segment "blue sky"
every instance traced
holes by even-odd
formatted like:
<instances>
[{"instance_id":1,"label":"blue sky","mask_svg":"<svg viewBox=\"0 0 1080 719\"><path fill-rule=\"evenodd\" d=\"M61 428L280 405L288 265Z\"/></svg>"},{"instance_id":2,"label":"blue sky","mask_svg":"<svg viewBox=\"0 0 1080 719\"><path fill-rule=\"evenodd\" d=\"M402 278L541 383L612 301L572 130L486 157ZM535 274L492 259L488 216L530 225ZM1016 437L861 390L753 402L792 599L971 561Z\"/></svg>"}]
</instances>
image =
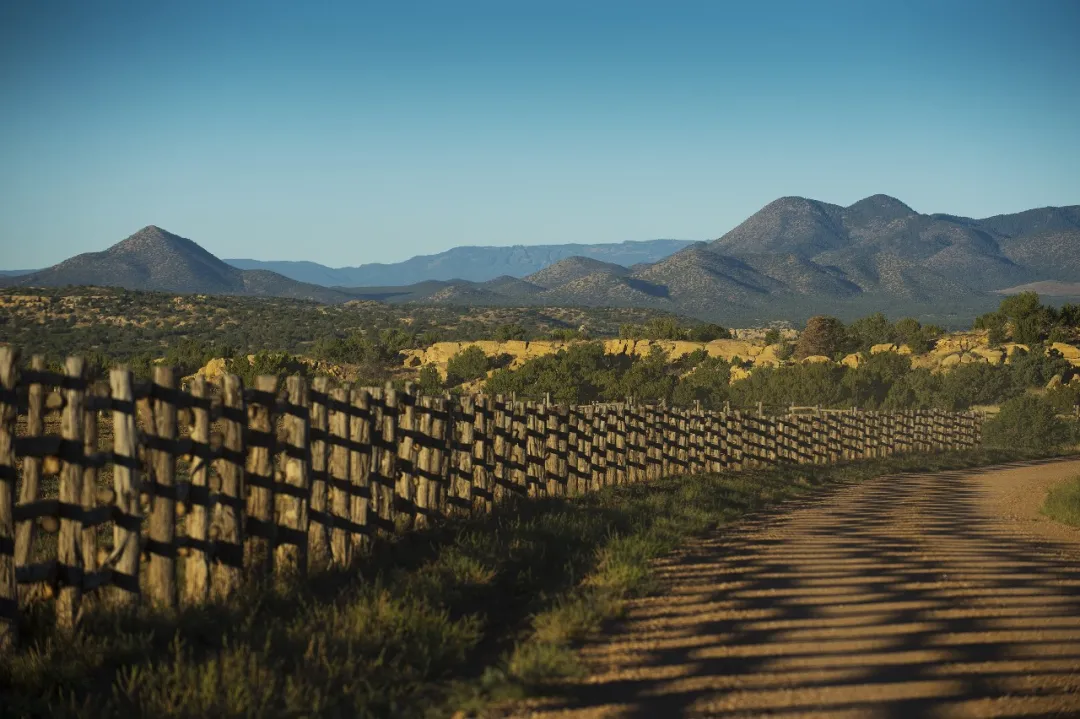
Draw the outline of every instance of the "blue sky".
<instances>
[{"instance_id":1,"label":"blue sky","mask_svg":"<svg viewBox=\"0 0 1080 719\"><path fill-rule=\"evenodd\" d=\"M335 266L398 260L463 244L523 244L718 237L777 196L800 195L845 205L882 191L922 211L984 216L1080 200L1080 2L1041 0L739 2L471 2L144 2L41 1L0 3L0 268L42 267L76 253L102 249L150 223L190 238L219 256L311 260Z\"/></svg>"}]
</instances>

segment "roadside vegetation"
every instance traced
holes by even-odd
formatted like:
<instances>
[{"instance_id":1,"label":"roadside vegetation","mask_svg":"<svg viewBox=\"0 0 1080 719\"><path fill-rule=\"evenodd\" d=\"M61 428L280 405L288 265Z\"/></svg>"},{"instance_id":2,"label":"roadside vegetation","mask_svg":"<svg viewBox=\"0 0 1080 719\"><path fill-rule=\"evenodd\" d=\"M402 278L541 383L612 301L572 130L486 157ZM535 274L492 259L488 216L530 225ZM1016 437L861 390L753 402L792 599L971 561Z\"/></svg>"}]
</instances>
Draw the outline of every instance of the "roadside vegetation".
<instances>
[{"instance_id":1,"label":"roadside vegetation","mask_svg":"<svg viewBox=\"0 0 1080 719\"><path fill-rule=\"evenodd\" d=\"M1043 514L1054 520L1067 525L1080 528L1080 475L1056 485L1049 490L1043 504L1042 509Z\"/></svg>"},{"instance_id":2,"label":"roadside vegetation","mask_svg":"<svg viewBox=\"0 0 1080 719\"><path fill-rule=\"evenodd\" d=\"M890 458L831 467L804 466L711 475L686 476L604 490L580 498L529 500L501 505L496 515L458 520L381 545L350 571L315 576L303 583L255 589L226 603L166 616L146 609L125 616L101 608L87 615L80 631L71 639L54 633L50 607L42 602L25 618L19 651L0 657L0 690L6 715L131 716L448 716L550 689L552 683L581 672L574 653L575 643L618 615L627 598L650 591L650 562L690 538L786 500L888 473L956 469L1028 457L1031 453L982 450L968 453Z\"/></svg>"}]
</instances>

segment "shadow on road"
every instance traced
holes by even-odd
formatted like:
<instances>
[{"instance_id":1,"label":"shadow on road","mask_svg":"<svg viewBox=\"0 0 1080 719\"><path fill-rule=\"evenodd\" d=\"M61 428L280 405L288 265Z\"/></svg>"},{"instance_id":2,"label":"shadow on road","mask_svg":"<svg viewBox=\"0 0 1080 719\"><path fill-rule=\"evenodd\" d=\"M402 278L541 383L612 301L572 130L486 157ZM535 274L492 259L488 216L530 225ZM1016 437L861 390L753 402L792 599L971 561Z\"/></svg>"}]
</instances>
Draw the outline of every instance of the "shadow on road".
<instances>
[{"instance_id":1,"label":"shadow on road","mask_svg":"<svg viewBox=\"0 0 1080 719\"><path fill-rule=\"evenodd\" d=\"M619 717L734 716L912 717L942 716L1080 716L1080 569L1076 547L1031 540L981 512L975 471L884 477L784 513L763 516L666 559L658 570L665 593L633 603L625 620L605 637L583 647L582 655L595 672L589 682L560 687L560 698L543 712Z\"/></svg>"}]
</instances>

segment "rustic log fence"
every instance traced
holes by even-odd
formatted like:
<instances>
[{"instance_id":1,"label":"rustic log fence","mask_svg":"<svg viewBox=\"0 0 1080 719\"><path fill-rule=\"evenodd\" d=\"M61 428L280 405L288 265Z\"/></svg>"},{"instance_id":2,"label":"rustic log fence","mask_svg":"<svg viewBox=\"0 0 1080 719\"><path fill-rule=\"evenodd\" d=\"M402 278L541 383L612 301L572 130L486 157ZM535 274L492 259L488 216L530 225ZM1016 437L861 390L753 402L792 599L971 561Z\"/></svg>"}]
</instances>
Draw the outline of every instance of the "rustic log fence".
<instances>
[{"instance_id":1,"label":"rustic log fence","mask_svg":"<svg viewBox=\"0 0 1080 719\"><path fill-rule=\"evenodd\" d=\"M326 379L259 377L250 389L228 374L212 385L198 377L183 391L172 368L156 367L152 383L136 383L127 369L112 369L107 383L88 383L81 359L69 357L63 374L45 371L41 357L22 370L11 347L0 347L0 647L14 640L20 606L43 595L55 597L57 626L71 631L88 602L146 602L170 609L227 597L245 583L347 566L379 536L430 524L441 517L491 512L504 497L576 496L609 485L635 483L687 472L716 472L784 464L821 464L902 453L965 449L980 444L981 416L973 413L829 411L797 407L781 417L740 410L710 411L639 404L569 406L507 400L502 397L421 397L392 388L336 388ZM59 433L46 431L60 413Z\"/></svg>"}]
</instances>

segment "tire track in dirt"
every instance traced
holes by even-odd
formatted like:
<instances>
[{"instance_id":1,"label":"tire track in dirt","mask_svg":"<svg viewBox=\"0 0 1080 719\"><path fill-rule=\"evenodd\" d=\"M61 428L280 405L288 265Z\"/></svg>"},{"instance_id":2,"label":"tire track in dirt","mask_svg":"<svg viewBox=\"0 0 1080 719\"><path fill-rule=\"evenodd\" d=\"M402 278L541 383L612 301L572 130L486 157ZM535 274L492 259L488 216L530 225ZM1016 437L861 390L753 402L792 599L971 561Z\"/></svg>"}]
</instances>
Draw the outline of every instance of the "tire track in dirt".
<instances>
[{"instance_id":1,"label":"tire track in dirt","mask_svg":"<svg viewBox=\"0 0 1080 719\"><path fill-rule=\"evenodd\" d=\"M1048 484L1080 473L1080 461L1023 464L989 470L881 477L695 542L657 564L661 591L630 603L624 622L580 650L592 675L563 689L559 698L538 701L514 714L521 717L739 717L760 716L854 718L1080 716L1080 533L1031 516Z\"/></svg>"}]
</instances>

